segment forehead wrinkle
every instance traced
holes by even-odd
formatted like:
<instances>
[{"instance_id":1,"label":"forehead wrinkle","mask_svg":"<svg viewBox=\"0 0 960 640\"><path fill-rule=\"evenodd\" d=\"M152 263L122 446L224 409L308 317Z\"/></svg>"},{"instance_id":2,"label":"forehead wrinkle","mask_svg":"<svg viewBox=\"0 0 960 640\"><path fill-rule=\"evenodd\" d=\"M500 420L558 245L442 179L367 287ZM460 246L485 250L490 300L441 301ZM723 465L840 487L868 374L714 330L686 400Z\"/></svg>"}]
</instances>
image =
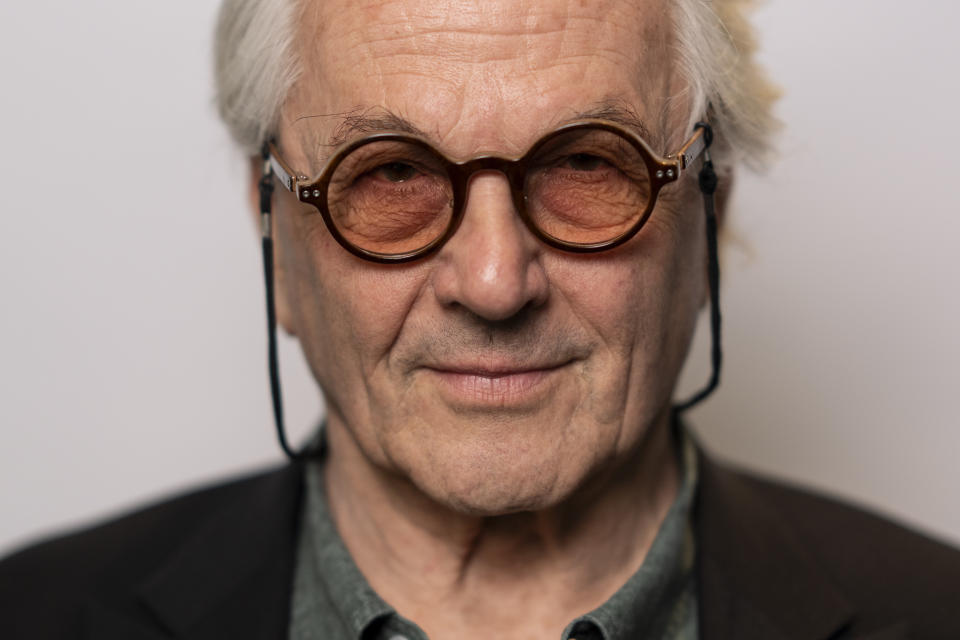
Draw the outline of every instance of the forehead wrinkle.
<instances>
[{"instance_id":1,"label":"forehead wrinkle","mask_svg":"<svg viewBox=\"0 0 960 640\"><path fill-rule=\"evenodd\" d=\"M359 4L353 3L339 10L327 4L327 11L336 13L337 20L318 20L317 30L301 26L301 41L319 55L323 42L330 38L338 40L336 57L342 62L385 59L412 72L421 67L427 72L436 71L436 59L448 66L463 62L475 63L525 60L529 69L553 65L566 58L607 55L630 59L651 49L652 42L663 45L663 35L655 32L663 29L667 11L660 0L633 2L614 1L602 9L592 2L590 7L578 7L573 3L554 3L547 7L535 7L523 2L521 17L516 12L483 10L482 3L464 1L441 12L431 5L419 6L407 1ZM603 46L604 42L636 42L628 51Z\"/></svg>"},{"instance_id":2,"label":"forehead wrinkle","mask_svg":"<svg viewBox=\"0 0 960 640\"><path fill-rule=\"evenodd\" d=\"M487 140L476 140L475 149L460 149L464 154L489 145L521 148L550 125L510 133L510 113L548 108L546 122L562 115L560 105L584 106L570 86L588 86L592 72L609 75L610 64L631 70L623 92L612 86L605 89L629 98L629 109L589 108L580 115L613 120L635 131L652 144L650 131L662 128L655 124L662 83L656 61L665 59L668 34L660 33L667 13L660 0L609 3L608 11L557 2L548 7L523 6L521 11L486 11L473 2L462 3L466 13L455 10L437 12L415 0L379 3L374 16L360 3L338 8L325 2L327 19L318 20L314 28L301 31L302 43L310 49L321 74L336 68L368 68L366 81L346 74L341 96L356 95L355 85L367 87L364 103L394 109L415 118L374 121L368 117L345 121L325 140L321 131L312 131L317 143L335 144L359 133L388 129L423 135L424 124L440 144L465 127L467 136L478 115L495 117L501 137L490 131ZM425 80L432 94L425 100L423 93L395 91L396 87ZM490 113L489 103L501 106L502 114ZM643 113L647 123L625 112ZM327 108L344 106L325 100ZM315 56L328 56L330 66ZM524 79L523 68L534 72ZM614 46L614 41L637 46ZM337 20L330 20L331 11L337 14ZM518 82L510 81L519 70Z\"/></svg>"},{"instance_id":3,"label":"forehead wrinkle","mask_svg":"<svg viewBox=\"0 0 960 640\"><path fill-rule=\"evenodd\" d=\"M362 58L374 63L387 62L389 66L413 73L438 73L440 67L449 68L460 65L481 65L503 62L513 64L523 61L528 72L559 64L561 60L576 60L601 54L619 58L625 57L626 52L613 48L595 47L585 52L582 43L572 46L568 44L571 39L579 39L579 34L575 35L559 29L555 38L548 38L546 34L520 34L491 36L478 42L474 32L465 38L456 38L454 33L445 32L443 36L426 40L409 36L392 39L381 39L377 41L353 42L344 49L345 57Z\"/></svg>"},{"instance_id":4,"label":"forehead wrinkle","mask_svg":"<svg viewBox=\"0 0 960 640\"><path fill-rule=\"evenodd\" d=\"M468 0L457 2L445 1L442 11L437 11L438 6L435 1L400 0L381 4L375 12L367 11L364 16L367 22L362 26L375 26L380 34L384 28L392 28L394 34L412 36L438 34L464 34L485 36L522 35L562 31L565 27L567 19L571 16L570 3L552 2L550 6L536 6L532 3L511 3L508 11L499 10L495 3L485 3ZM593 6L578 18L586 20L603 21L601 16L611 13L599 7L597 0L593 0ZM518 17L518 10L524 14ZM559 4L565 5L561 10ZM351 7L356 6L353 0Z\"/></svg>"},{"instance_id":5,"label":"forehead wrinkle","mask_svg":"<svg viewBox=\"0 0 960 640\"><path fill-rule=\"evenodd\" d=\"M529 46L525 39L561 34L566 28L565 24L535 30L534 32L512 19L506 26L483 22L457 27L451 25L447 15L439 16L415 13L402 15L393 22L366 22L342 27L337 37L343 40L343 53L370 59L385 58L408 62L404 58L438 57L451 63L514 60L521 54L539 53L543 46Z\"/></svg>"},{"instance_id":6,"label":"forehead wrinkle","mask_svg":"<svg viewBox=\"0 0 960 640\"><path fill-rule=\"evenodd\" d=\"M614 32L622 30L646 32L661 12L642 10L637 4L657 5L660 0L649 0L644 3L617 1L605 3L607 7L599 7L595 1L586 6L561 2L539 7L526 2L512 10L502 11L491 10L495 5L469 1L450 3L440 12L433 4L421 5L407 1L378 3L373 7L353 4L338 11L332 7L327 8L339 18L325 23L322 36L329 35L341 40L341 51L368 58L395 57L406 55L440 56L451 62L478 62L538 57L543 61L554 61L559 56L587 46L592 49L614 36ZM637 22L637 11L654 19ZM633 36L646 36L644 32Z\"/></svg>"}]
</instances>

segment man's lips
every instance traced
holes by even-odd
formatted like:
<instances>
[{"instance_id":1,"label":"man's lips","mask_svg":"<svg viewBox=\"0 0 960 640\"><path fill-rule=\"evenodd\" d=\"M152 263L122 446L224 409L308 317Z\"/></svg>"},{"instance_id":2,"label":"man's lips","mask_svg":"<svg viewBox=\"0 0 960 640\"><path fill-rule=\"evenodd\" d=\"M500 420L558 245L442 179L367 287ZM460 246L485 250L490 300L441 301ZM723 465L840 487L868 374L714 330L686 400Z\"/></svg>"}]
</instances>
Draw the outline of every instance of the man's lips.
<instances>
[{"instance_id":1,"label":"man's lips","mask_svg":"<svg viewBox=\"0 0 960 640\"><path fill-rule=\"evenodd\" d=\"M424 367L429 372L435 376L445 390L461 401L487 403L502 405L518 403L535 398L540 387L557 372L569 363L523 364L485 362L473 364L460 363L456 364L440 364Z\"/></svg>"},{"instance_id":2,"label":"man's lips","mask_svg":"<svg viewBox=\"0 0 960 640\"><path fill-rule=\"evenodd\" d=\"M442 373L447 373L461 375L471 375L492 378L518 375L540 371L549 371L564 366L568 362L528 365L505 363L495 363L485 362L481 364L442 364L426 365L425 368Z\"/></svg>"}]
</instances>

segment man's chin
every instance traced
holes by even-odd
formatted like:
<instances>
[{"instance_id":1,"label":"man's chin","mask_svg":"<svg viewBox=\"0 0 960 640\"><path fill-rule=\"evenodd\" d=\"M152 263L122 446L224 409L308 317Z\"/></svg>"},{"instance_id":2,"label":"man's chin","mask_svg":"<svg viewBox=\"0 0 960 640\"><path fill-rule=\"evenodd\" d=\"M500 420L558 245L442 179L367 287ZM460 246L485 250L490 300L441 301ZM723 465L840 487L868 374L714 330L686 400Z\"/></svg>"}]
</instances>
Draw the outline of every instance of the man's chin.
<instances>
[{"instance_id":1,"label":"man's chin","mask_svg":"<svg viewBox=\"0 0 960 640\"><path fill-rule=\"evenodd\" d=\"M489 516L546 509L562 503L615 458L623 427L619 422L600 423L577 414L578 404L570 401L569 396L528 413L499 412L475 413L466 417L441 403L427 405L415 415L431 418L405 422L395 422L390 429L382 430L379 442L385 463L392 472L408 479L417 490L434 502L460 513Z\"/></svg>"},{"instance_id":2,"label":"man's chin","mask_svg":"<svg viewBox=\"0 0 960 640\"><path fill-rule=\"evenodd\" d=\"M584 461L571 460L568 455L566 464L558 451L549 451L540 456L519 456L514 452L503 452L498 456L487 450L480 455L470 456L462 453L457 457L446 457L444 462L425 461L408 475L417 488L435 502L464 515L483 516L496 516L547 509L563 502L580 486L590 471Z\"/></svg>"},{"instance_id":3,"label":"man's chin","mask_svg":"<svg viewBox=\"0 0 960 640\"><path fill-rule=\"evenodd\" d=\"M451 511L467 516L482 517L495 517L521 513L542 511L560 504L566 496L547 491L525 493L516 491L511 488L489 487L482 492L463 493L443 492L438 495L430 495L433 499Z\"/></svg>"}]
</instances>

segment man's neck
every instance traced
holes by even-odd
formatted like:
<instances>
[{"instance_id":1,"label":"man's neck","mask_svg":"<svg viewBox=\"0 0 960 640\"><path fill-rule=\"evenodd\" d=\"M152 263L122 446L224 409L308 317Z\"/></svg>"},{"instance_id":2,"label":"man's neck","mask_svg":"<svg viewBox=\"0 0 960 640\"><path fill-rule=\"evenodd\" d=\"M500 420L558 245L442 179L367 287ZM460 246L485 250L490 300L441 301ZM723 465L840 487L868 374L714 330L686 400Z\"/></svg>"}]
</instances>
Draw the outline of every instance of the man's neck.
<instances>
[{"instance_id":1,"label":"man's neck","mask_svg":"<svg viewBox=\"0 0 960 640\"><path fill-rule=\"evenodd\" d=\"M604 602L640 567L678 490L678 459L667 417L654 426L635 453L591 480L573 496L550 509L491 517L480 517L456 512L429 498L408 481L381 472L365 458L350 435L332 423L327 436L331 454L325 469L325 481L332 518L352 557L375 591L402 615L422 626L432 639L484 637L557 637L571 617L590 611Z\"/></svg>"}]
</instances>

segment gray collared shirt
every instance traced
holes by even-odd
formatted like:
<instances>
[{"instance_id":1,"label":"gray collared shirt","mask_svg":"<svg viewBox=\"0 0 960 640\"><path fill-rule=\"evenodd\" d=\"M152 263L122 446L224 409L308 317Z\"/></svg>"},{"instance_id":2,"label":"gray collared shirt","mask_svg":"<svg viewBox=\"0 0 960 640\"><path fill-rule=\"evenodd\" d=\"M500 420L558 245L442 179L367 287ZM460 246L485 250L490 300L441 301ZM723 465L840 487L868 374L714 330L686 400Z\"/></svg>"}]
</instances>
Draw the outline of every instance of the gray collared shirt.
<instances>
[{"instance_id":1,"label":"gray collared shirt","mask_svg":"<svg viewBox=\"0 0 960 640\"><path fill-rule=\"evenodd\" d=\"M294 578L289 640L427 640L426 634L413 622L402 617L373 590L352 559L335 527L326 504L321 461L308 466ZM561 640L694 640L698 634L695 573L695 546L691 518L691 508L696 486L696 452L689 437L680 429L681 487L642 565L614 595L598 608L568 622Z\"/></svg>"}]
</instances>

